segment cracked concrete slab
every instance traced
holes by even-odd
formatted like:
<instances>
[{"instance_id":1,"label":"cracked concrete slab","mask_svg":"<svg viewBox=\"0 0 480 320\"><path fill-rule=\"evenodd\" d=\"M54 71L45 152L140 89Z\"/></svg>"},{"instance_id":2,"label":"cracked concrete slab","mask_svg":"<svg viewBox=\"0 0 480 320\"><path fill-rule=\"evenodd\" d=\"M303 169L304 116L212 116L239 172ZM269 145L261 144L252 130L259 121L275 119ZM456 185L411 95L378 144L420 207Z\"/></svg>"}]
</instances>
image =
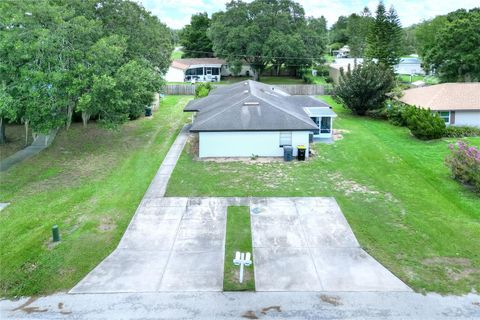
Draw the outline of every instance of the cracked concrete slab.
<instances>
[{"instance_id":1,"label":"cracked concrete slab","mask_svg":"<svg viewBox=\"0 0 480 320\"><path fill-rule=\"evenodd\" d=\"M322 287L316 273L315 266L308 249L304 247L296 248L263 248L254 248L255 281L256 291L322 291Z\"/></svg>"}]
</instances>

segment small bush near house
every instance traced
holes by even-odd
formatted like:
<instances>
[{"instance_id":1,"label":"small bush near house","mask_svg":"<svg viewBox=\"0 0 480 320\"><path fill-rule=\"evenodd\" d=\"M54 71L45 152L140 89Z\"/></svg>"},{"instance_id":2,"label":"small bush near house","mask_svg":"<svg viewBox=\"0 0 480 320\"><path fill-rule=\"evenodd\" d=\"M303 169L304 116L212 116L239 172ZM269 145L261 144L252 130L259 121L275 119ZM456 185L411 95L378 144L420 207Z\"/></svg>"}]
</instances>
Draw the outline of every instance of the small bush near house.
<instances>
[{"instance_id":1,"label":"small bush near house","mask_svg":"<svg viewBox=\"0 0 480 320\"><path fill-rule=\"evenodd\" d=\"M432 110L418 108L414 106L407 106L392 101L388 106L386 112L386 116L391 123L397 126L404 126L408 127L414 136L419 139L424 140L439 139L446 135L447 129L444 121L440 118L438 114L431 111Z\"/></svg>"},{"instance_id":2,"label":"small bush near house","mask_svg":"<svg viewBox=\"0 0 480 320\"><path fill-rule=\"evenodd\" d=\"M209 92L213 89L213 85L209 82L205 82L197 85L195 91L195 98L200 98L208 96Z\"/></svg>"},{"instance_id":3,"label":"small bush near house","mask_svg":"<svg viewBox=\"0 0 480 320\"><path fill-rule=\"evenodd\" d=\"M407 125L407 113L411 112L410 108L416 108L414 107L413 107L401 104L395 101L390 101L388 104L386 114L387 112L387 118L389 122L396 126L402 126L406 127Z\"/></svg>"},{"instance_id":4,"label":"small bush near house","mask_svg":"<svg viewBox=\"0 0 480 320\"><path fill-rule=\"evenodd\" d=\"M437 113L433 113L430 109L424 109L413 107L409 107L404 112L404 116L406 119L407 126L415 137L422 140L426 140L437 139L441 138L445 135L446 131L446 126L444 121Z\"/></svg>"},{"instance_id":5,"label":"small bush near house","mask_svg":"<svg viewBox=\"0 0 480 320\"><path fill-rule=\"evenodd\" d=\"M480 136L480 128L471 127L465 126L457 126L459 127L453 126L449 126L451 127L447 127L445 136L447 137L454 138L471 137Z\"/></svg>"},{"instance_id":6,"label":"small bush near house","mask_svg":"<svg viewBox=\"0 0 480 320\"><path fill-rule=\"evenodd\" d=\"M458 143L450 145L451 154L446 159L446 163L450 168L453 178L467 185L473 186L476 192L480 193L480 151L478 148L471 146L464 142L458 142Z\"/></svg>"}]
</instances>

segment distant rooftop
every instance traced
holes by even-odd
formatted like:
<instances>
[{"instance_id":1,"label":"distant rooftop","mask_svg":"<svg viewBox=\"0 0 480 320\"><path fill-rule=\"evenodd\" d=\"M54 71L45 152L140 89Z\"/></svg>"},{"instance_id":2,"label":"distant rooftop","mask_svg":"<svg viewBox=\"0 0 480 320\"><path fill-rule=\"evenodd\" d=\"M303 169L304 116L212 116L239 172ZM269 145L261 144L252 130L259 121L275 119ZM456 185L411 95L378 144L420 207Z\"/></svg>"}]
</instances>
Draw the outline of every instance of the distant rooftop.
<instances>
[{"instance_id":1,"label":"distant rooftop","mask_svg":"<svg viewBox=\"0 0 480 320\"><path fill-rule=\"evenodd\" d=\"M218 58L191 58L187 59L177 59L172 61L171 66L178 69L185 70L189 68L194 65L222 65L226 64L226 61Z\"/></svg>"},{"instance_id":2,"label":"distant rooftop","mask_svg":"<svg viewBox=\"0 0 480 320\"><path fill-rule=\"evenodd\" d=\"M399 100L407 104L416 106L433 110L480 110L480 83L476 82L477 83L446 83L405 90L403 95Z\"/></svg>"}]
</instances>

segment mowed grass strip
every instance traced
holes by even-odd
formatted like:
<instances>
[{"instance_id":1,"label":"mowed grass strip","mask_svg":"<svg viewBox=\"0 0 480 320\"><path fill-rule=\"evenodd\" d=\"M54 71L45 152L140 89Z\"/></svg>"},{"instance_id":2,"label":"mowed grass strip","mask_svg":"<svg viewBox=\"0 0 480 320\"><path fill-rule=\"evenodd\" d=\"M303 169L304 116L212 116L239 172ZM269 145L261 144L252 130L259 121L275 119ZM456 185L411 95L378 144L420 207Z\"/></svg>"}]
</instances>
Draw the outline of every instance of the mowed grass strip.
<instances>
[{"instance_id":1,"label":"mowed grass strip","mask_svg":"<svg viewBox=\"0 0 480 320\"><path fill-rule=\"evenodd\" d=\"M126 123L116 131L105 130L91 122L86 129L76 122L69 130L61 130L52 145L38 155L0 174L0 202L11 202L0 214L0 292L2 296L28 296L70 289L109 254L117 245L151 181L180 130L189 116L183 113L183 107L192 98L187 96L166 96L152 118L143 118ZM58 223L62 241L54 245L51 241L51 227Z\"/></svg>"},{"instance_id":2,"label":"mowed grass strip","mask_svg":"<svg viewBox=\"0 0 480 320\"><path fill-rule=\"evenodd\" d=\"M244 252L251 252L253 262L252 240L250 218L250 208L247 206L228 206L227 211L226 242L225 247L224 285L223 286L224 291L255 291L254 264L244 268L244 274L243 283L239 283L239 278L240 266L234 265L233 260L237 251Z\"/></svg>"},{"instance_id":3,"label":"mowed grass strip","mask_svg":"<svg viewBox=\"0 0 480 320\"><path fill-rule=\"evenodd\" d=\"M448 145L459 139L443 139L432 141L421 141L414 138L406 128L395 127L386 121L355 116L328 97L323 98L333 106L339 117L335 119L334 126L344 138L332 144L314 144L313 149L317 155L307 162L294 161L289 163L279 162L266 163L251 161L222 163L210 161L196 161L189 153L184 151L174 171L167 190L167 196L223 196L227 197L312 196L331 196L335 197L363 248L409 285L418 291L434 291L442 293L467 293L473 290L480 291L480 197L453 179L444 161L449 151ZM461 139L480 147L480 137Z\"/></svg>"}]
</instances>

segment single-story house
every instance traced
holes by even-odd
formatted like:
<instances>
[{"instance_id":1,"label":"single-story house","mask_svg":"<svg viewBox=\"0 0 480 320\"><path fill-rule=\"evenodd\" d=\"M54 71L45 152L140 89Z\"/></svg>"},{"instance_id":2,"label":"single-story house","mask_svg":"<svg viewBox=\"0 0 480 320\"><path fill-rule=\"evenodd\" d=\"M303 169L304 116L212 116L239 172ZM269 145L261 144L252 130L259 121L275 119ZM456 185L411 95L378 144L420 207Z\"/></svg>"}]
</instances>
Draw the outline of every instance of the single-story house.
<instances>
[{"instance_id":1,"label":"single-story house","mask_svg":"<svg viewBox=\"0 0 480 320\"><path fill-rule=\"evenodd\" d=\"M207 97L190 101L185 107L184 112L196 112L190 131L199 134L199 157L251 157L252 155L274 157L283 156L283 146L293 146L293 156L297 156L297 146L305 146L308 158L310 138L332 138L333 119L336 115L328 104L323 101L310 96L292 96L275 86L249 80L213 89Z\"/></svg>"},{"instance_id":2,"label":"single-story house","mask_svg":"<svg viewBox=\"0 0 480 320\"><path fill-rule=\"evenodd\" d=\"M480 127L480 83L446 83L405 90L403 95L399 100L405 104L412 105L422 108L429 109L438 113L445 121L446 125L463 126L473 126Z\"/></svg>"},{"instance_id":3,"label":"single-story house","mask_svg":"<svg viewBox=\"0 0 480 320\"><path fill-rule=\"evenodd\" d=\"M232 76L232 73L226 61L218 58L191 58L189 59L179 59L173 60L165 76L166 82L189 82L193 81L204 82L215 82L220 81L222 76ZM248 76L253 75L252 69L248 65L243 65L238 76Z\"/></svg>"},{"instance_id":4,"label":"single-story house","mask_svg":"<svg viewBox=\"0 0 480 320\"><path fill-rule=\"evenodd\" d=\"M419 58L415 57L407 57L405 58L401 58L398 64L394 66L394 70L396 74L421 75L425 75L425 71L423 69L421 65L421 61Z\"/></svg>"}]
</instances>

